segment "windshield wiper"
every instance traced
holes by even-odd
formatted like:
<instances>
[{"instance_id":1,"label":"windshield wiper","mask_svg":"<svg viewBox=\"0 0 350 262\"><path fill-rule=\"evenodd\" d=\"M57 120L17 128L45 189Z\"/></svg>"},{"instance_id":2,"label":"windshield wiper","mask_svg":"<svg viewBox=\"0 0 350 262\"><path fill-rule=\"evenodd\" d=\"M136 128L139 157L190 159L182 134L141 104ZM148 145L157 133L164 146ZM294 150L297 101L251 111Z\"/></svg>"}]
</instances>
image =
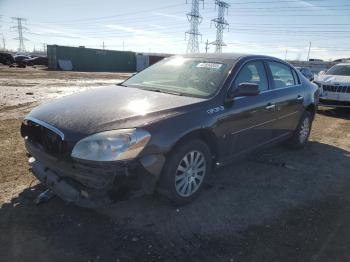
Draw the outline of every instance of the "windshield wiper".
<instances>
[{"instance_id":1,"label":"windshield wiper","mask_svg":"<svg viewBox=\"0 0 350 262\"><path fill-rule=\"evenodd\" d=\"M142 88L145 90L147 90L155 92L170 94L181 96L182 96L182 94L177 92L169 91L158 89Z\"/></svg>"},{"instance_id":2,"label":"windshield wiper","mask_svg":"<svg viewBox=\"0 0 350 262\"><path fill-rule=\"evenodd\" d=\"M127 87L128 86L122 83L124 82L116 84L119 86Z\"/></svg>"}]
</instances>

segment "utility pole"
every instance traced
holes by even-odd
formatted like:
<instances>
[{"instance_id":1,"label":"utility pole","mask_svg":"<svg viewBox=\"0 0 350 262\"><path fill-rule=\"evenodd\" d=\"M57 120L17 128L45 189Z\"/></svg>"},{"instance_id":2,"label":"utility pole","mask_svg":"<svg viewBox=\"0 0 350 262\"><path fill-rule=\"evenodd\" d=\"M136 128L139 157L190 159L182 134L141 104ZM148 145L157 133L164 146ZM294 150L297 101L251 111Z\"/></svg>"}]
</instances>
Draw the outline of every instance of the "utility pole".
<instances>
[{"instance_id":1,"label":"utility pole","mask_svg":"<svg viewBox=\"0 0 350 262\"><path fill-rule=\"evenodd\" d=\"M1 36L2 34L2 41L3 47L3 51L6 51L6 44L4 35L2 32ZM2 19L2 15L0 15L0 23ZM0 27L1 29L1 24Z\"/></svg>"},{"instance_id":2,"label":"utility pole","mask_svg":"<svg viewBox=\"0 0 350 262\"><path fill-rule=\"evenodd\" d=\"M42 43L43 47L43 52L46 53L47 48L47 44L46 43Z\"/></svg>"},{"instance_id":3,"label":"utility pole","mask_svg":"<svg viewBox=\"0 0 350 262\"><path fill-rule=\"evenodd\" d=\"M123 52L125 48L125 46L124 39L122 44L123 48Z\"/></svg>"},{"instance_id":4,"label":"utility pole","mask_svg":"<svg viewBox=\"0 0 350 262\"><path fill-rule=\"evenodd\" d=\"M105 45L103 40L102 49L105 50Z\"/></svg>"},{"instance_id":5,"label":"utility pole","mask_svg":"<svg viewBox=\"0 0 350 262\"><path fill-rule=\"evenodd\" d=\"M285 61L287 61L287 57L288 49L286 49L285 52Z\"/></svg>"},{"instance_id":6,"label":"utility pole","mask_svg":"<svg viewBox=\"0 0 350 262\"><path fill-rule=\"evenodd\" d=\"M206 44L205 48L205 52L208 53L209 45L208 38L206 42L205 44Z\"/></svg>"},{"instance_id":7,"label":"utility pole","mask_svg":"<svg viewBox=\"0 0 350 262\"><path fill-rule=\"evenodd\" d=\"M3 46L3 50L6 51L6 41L4 36L2 33L2 40Z\"/></svg>"},{"instance_id":8,"label":"utility pole","mask_svg":"<svg viewBox=\"0 0 350 262\"><path fill-rule=\"evenodd\" d=\"M226 10L228 14L228 9L230 6L229 4L223 1L219 0L215 0L215 5L218 6L218 17L212 20L215 24L215 26L217 29L216 36L216 40L213 42L211 44L216 46L215 51L217 53L221 53L222 51L222 46L226 46L226 45L223 41L223 30L227 28L228 28L229 24L228 23L225 19L225 10Z\"/></svg>"},{"instance_id":9,"label":"utility pole","mask_svg":"<svg viewBox=\"0 0 350 262\"><path fill-rule=\"evenodd\" d=\"M17 26L14 26L14 28L17 28L18 33L18 37L13 39L19 40L19 44L18 51L20 53L25 53L25 48L24 41L26 40L23 35L23 30L26 30L27 28L23 26L23 22L27 20L26 19L17 17L12 17L13 20L17 22Z\"/></svg>"},{"instance_id":10,"label":"utility pole","mask_svg":"<svg viewBox=\"0 0 350 262\"><path fill-rule=\"evenodd\" d=\"M191 11L191 12L186 14L188 20L190 24L190 30L185 32L185 40L188 33L189 36L186 53L198 53L199 51L199 45L198 36L202 36L201 35L198 28L200 23L202 22L202 18L199 12L199 1L203 2L203 9L204 7L204 0L192 0Z\"/></svg>"},{"instance_id":11,"label":"utility pole","mask_svg":"<svg viewBox=\"0 0 350 262\"><path fill-rule=\"evenodd\" d=\"M309 61L310 54L311 46L311 40L309 43L308 55L307 56L307 61Z\"/></svg>"}]
</instances>

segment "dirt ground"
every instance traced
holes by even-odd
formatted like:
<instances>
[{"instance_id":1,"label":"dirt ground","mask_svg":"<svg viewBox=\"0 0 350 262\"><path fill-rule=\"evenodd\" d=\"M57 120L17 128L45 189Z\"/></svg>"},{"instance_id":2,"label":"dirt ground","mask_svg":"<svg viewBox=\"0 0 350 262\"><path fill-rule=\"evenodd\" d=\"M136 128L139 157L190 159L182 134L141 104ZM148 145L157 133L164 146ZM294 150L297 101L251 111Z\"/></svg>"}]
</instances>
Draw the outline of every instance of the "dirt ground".
<instances>
[{"instance_id":1,"label":"dirt ground","mask_svg":"<svg viewBox=\"0 0 350 262\"><path fill-rule=\"evenodd\" d=\"M215 172L216 184L207 188L199 198L187 206L175 207L155 196L150 196L119 202L107 207L96 209L85 209L67 204L56 198L37 207L32 201L43 190L28 170L27 159L19 129L22 116L37 104L63 95L117 82L128 75L109 73L97 73L57 72L31 68L23 69L0 67L0 252L0 261L290 261L350 261L350 170L350 111L321 108L314 123L310 142L304 150L294 151L279 146L255 153Z\"/></svg>"}]
</instances>

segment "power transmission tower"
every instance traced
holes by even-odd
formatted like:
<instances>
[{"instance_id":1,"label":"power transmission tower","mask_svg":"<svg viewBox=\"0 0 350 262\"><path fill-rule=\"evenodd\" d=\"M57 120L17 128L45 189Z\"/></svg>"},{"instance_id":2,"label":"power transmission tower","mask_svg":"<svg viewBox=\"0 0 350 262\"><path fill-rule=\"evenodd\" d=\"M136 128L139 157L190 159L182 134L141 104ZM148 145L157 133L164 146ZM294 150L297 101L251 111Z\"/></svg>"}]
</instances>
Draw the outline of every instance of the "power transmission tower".
<instances>
[{"instance_id":1,"label":"power transmission tower","mask_svg":"<svg viewBox=\"0 0 350 262\"><path fill-rule=\"evenodd\" d=\"M18 37L13 39L19 40L19 44L18 51L20 53L24 53L26 52L25 49L24 41L27 40L23 35L23 31L27 29L27 28L23 26L22 22L26 21L26 19L17 17L12 17L13 20L17 22L17 26L14 26L14 28L17 28L18 33Z\"/></svg>"},{"instance_id":2,"label":"power transmission tower","mask_svg":"<svg viewBox=\"0 0 350 262\"><path fill-rule=\"evenodd\" d=\"M226 46L226 45L223 41L223 30L227 28L228 28L229 24L228 23L225 19L225 10L226 10L228 14L228 7L230 7L231 6L227 3L223 1L219 0L215 0L215 4L218 8L218 17L212 20L215 24L215 26L217 29L216 36L216 40L213 42L211 44L216 46L215 51L217 53L221 53L222 51L222 46Z\"/></svg>"},{"instance_id":3,"label":"power transmission tower","mask_svg":"<svg viewBox=\"0 0 350 262\"><path fill-rule=\"evenodd\" d=\"M187 18L190 23L190 30L186 32L185 33L185 39L187 34L189 34L189 37L187 47L187 53L198 53L199 51L199 47L198 36L201 36L198 29L199 24L202 22L202 17L200 16L199 9L199 2L202 1L203 3L203 9L204 7L204 0L192 0L192 4L191 11L190 13L187 13Z\"/></svg>"},{"instance_id":4,"label":"power transmission tower","mask_svg":"<svg viewBox=\"0 0 350 262\"><path fill-rule=\"evenodd\" d=\"M47 49L47 43L42 43L43 48L43 52L46 53Z\"/></svg>"}]
</instances>

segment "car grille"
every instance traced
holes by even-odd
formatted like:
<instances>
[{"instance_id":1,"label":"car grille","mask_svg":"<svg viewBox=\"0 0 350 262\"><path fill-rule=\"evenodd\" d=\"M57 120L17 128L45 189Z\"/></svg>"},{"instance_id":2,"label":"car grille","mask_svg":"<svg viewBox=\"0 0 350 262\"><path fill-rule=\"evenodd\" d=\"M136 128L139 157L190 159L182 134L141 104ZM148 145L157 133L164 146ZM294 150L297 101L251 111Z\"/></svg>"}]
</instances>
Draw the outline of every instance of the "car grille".
<instances>
[{"instance_id":1,"label":"car grille","mask_svg":"<svg viewBox=\"0 0 350 262\"><path fill-rule=\"evenodd\" d=\"M47 153L56 157L61 155L66 152L67 152L67 148L66 144L58 134L47 128L32 121L28 120L22 124L21 130L21 134L25 139L34 144L42 150Z\"/></svg>"},{"instance_id":2,"label":"car grille","mask_svg":"<svg viewBox=\"0 0 350 262\"><path fill-rule=\"evenodd\" d=\"M350 86L333 85L323 85L322 87L324 91L340 93L350 93Z\"/></svg>"}]
</instances>

